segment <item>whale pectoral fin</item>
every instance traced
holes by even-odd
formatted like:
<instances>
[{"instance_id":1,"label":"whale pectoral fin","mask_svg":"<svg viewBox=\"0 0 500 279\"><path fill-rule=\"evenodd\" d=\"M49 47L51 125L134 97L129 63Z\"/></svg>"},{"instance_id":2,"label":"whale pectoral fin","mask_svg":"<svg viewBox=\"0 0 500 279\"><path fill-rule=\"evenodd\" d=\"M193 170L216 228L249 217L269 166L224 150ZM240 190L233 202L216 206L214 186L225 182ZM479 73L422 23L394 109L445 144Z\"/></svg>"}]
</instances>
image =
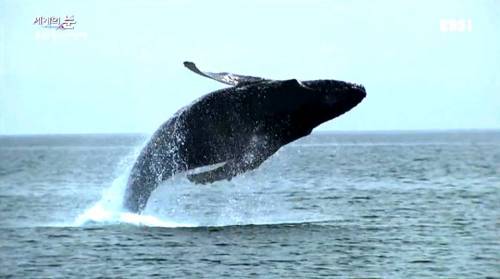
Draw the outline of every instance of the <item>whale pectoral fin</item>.
<instances>
[{"instance_id":1,"label":"whale pectoral fin","mask_svg":"<svg viewBox=\"0 0 500 279\"><path fill-rule=\"evenodd\" d=\"M229 73L223 72L219 73L205 72L198 69L194 62L184 61L184 66L195 73L200 75L220 82L229 85L234 86L251 83L266 81L266 79L250 76L240 75Z\"/></svg>"},{"instance_id":2,"label":"whale pectoral fin","mask_svg":"<svg viewBox=\"0 0 500 279\"><path fill-rule=\"evenodd\" d=\"M187 177L191 182L199 184L205 184L210 183L221 180L230 180L237 175L254 169L261 165L265 160L275 152L275 150L269 150L269 152L262 152L257 155L254 153L247 153L235 159L227 161L224 165L209 171L193 174L187 175Z\"/></svg>"},{"instance_id":3,"label":"whale pectoral fin","mask_svg":"<svg viewBox=\"0 0 500 279\"><path fill-rule=\"evenodd\" d=\"M215 181L227 179L229 180L235 175L231 175L230 168L226 167L227 165L228 164L225 165L209 171L193 174L191 174L187 175L188 180L194 183L201 184L205 184L215 182Z\"/></svg>"},{"instance_id":4,"label":"whale pectoral fin","mask_svg":"<svg viewBox=\"0 0 500 279\"><path fill-rule=\"evenodd\" d=\"M221 180L231 180L231 178L244 171L239 171L236 166L237 164L232 160L221 166L209 171L193 174L187 175L188 180L194 183L201 184L213 183L213 182Z\"/></svg>"},{"instance_id":5,"label":"whale pectoral fin","mask_svg":"<svg viewBox=\"0 0 500 279\"><path fill-rule=\"evenodd\" d=\"M199 184L203 184L212 183L216 181L223 180L229 180L233 177L250 169L249 168L241 164L240 160L233 159L228 161L223 165L219 167L212 170L194 174L187 175L187 178L192 182ZM254 166L253 168L258 167Z\"/></svg>"}]
</instances>

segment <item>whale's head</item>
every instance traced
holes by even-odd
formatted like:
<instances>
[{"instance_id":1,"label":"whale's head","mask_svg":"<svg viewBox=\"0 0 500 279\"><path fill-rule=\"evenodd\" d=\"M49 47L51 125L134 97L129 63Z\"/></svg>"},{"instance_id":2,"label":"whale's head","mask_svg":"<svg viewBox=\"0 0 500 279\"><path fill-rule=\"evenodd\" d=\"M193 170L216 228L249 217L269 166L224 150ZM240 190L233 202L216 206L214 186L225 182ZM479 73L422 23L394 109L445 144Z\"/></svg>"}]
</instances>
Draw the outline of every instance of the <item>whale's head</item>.
<instances>
[{"instance_id":1,"label":"whale's head","mask_svg":"<svg viewBox=\"0 0 500 279\"><path fill-rule=\"evenodd\" d=\"M358 84L335 80L315 80L311 81L298 82L308 89L314 92L314 100L316 108L321 111L326 110L333 118L348 111L361 102L366 96L366 92L363 86Z\"/></svg>"},{"instance_id":2,"label":"whale's head","mask_svg":"<svg viewBox=\"0 0 500 279\"><path fill-rule=\"evenodd\" d=\"M327 121L337 117L345 113L353 108L361 102L366 96L366 89L361 85L353 83L336 80L319 80L303 81L289 80L289 84L297 83L296 86L293 86L295 94L291 94L296 98L292 98L298 103L295 107L298 111L294 114L300 125L307 127L307 129L311 129Z\"/></svg>"}]
</instances>

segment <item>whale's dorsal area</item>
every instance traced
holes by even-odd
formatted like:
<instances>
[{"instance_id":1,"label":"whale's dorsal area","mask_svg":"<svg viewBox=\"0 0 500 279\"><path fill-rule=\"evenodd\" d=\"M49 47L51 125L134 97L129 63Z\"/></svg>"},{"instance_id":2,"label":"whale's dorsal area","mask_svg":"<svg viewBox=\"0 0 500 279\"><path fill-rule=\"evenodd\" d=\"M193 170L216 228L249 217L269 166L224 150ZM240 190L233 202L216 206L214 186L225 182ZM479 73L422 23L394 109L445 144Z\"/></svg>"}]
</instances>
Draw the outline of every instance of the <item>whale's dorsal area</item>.
<instances>
[{"instance_id":1,"label":"whale's dorsal area","mask_svg":"<svg viewBox=\"0 0 500 279\"><path fill-rule=\"evenodd\" d=\"M224 72L218 73L209 72L201 71L193 62L185 61L184 66L195 73L200 75L220 82L228 85L235 86L245 84L255 83L257 82L268 81L268 79L257 77L236 74Z\"/></svg>"}]
</instances>

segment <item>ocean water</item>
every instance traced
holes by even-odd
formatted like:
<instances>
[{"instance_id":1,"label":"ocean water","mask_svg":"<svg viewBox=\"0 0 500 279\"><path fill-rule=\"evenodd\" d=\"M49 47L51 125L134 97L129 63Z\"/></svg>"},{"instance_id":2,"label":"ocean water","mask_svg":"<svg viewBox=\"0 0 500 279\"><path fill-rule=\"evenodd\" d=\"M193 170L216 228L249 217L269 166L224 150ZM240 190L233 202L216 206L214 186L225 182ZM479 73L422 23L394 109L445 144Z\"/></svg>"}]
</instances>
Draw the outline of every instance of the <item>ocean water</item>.
<instances>
[{"instance_id":1,"label":"ocean water","mask_svg":"<svg viewBox=\"0 0 500 279\"><path fill-rule=\"evenodd\" d=\"M205 185L192 185L181 175L172 178L154 192L143 215L125 214L120 207L128 170L147 137L138 135L0 136L0 277L31 278L105 277L270 278L308 277L351 278L500 278L500 131L463 132L316 133L283 148L256 170L228 181Z\"/></svg>"}]
</instances>

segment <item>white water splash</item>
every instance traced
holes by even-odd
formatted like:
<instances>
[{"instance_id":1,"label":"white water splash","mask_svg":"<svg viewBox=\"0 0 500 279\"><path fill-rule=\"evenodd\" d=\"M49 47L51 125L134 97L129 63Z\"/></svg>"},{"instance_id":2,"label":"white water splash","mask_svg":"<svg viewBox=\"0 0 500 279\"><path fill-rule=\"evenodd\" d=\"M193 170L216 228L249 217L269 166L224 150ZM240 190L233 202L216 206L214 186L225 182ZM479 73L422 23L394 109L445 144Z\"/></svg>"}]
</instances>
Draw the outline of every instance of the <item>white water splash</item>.
<instances>
[{"instance_id":1,"label":"white water splash","mask_svg":"<svg viewBox=\"0 0 500 279\"><path fill-rule=\"evenodd\" d=\"M112 224L119 224L123 223L127 224L136 225L160 227L191 227L196 225L168 221L156 216L150 215L144 215L136 214L124 211L122 205L122 200L125 192L127 177L127 175L123 175L114 180L111 186L103 191L101 199L91 207L77 217L74 222L74 226L83 226L87 224L97 223Z\"/></svg>"},{"instance_id":2,"label":"white water splash","mask_svg":"<svg viewBox=\"0 0 500 279\"><path fill-rule=\"evenodd\" d=\"M131 167L136 159L140 148L119 163L119 174L109 187L103 190L100 200L75 218L71 226L84 226L124 224L141 226L164 227L174 228L179 227L220 226L245 225L282 224L331 221L333 216L326 216L317 212L303 213L289 207L282 206L273 199L269 199L267 193L284 192L294 188L295 184L288 180L276 179L276 173L271 170L279 169L278 160L270 160L264 163L258 170L236 177L230 181L221 181L208 185L201 186L193 184L186 179L184 174L180 174L165 181L153 192L144 211L140 214L131 213L124 210L122 204Z\"/></svg>"},{"instance_id":3,"label":"white water splash","mask_svg":"<svg viewBox=\"0 0 500 279\"><path fill-rule=\"evenodd\" d=\"M118 166L119 174L117 178L112 182L110 187L104 189L101 195L101 199L74 219L73 226L83 226L91 224L126 224L142 226L165 227L192 227L197 225L170 221L162 217L151 215L136 214L123 210L123 198L126 190L127 182L132 166L146 142L141 145L132 153L121 161Z\"/></svg>"},{"instance_id":4,"label":"white water splash","mask_svg":"<svg viewBox=\"0 0 500 279\"><path fill-rule=\"evenodd\" d=\"M123 211L122 202L125 191L128 173L127 171L127 175L122 175L113 181L111 186L103 191L101 199L91 207L86 210L75 219L74 224L76 226L83 226L87 224L97 223L112 224L117 224L124 223L134 225L138 225L160 227L190 227L195 225L189 224L173 222L159 218L160 217L149 215L141 215Z\"/></svg>"}]
</instances>

